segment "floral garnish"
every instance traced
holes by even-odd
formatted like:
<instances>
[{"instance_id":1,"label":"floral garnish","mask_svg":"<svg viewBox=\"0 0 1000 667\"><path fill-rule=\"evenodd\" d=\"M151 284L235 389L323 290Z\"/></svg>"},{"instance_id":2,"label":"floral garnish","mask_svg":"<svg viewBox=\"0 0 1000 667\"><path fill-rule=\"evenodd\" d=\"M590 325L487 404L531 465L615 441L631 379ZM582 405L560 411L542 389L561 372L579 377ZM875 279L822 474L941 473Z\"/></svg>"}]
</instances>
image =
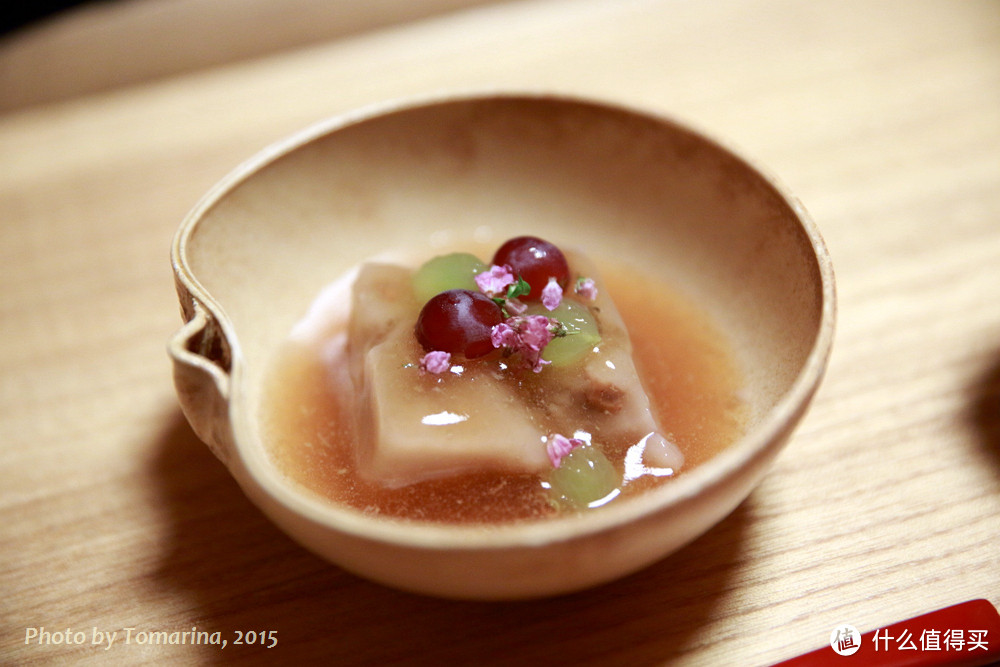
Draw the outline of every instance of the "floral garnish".
<instances>
[{"instance_id":1,"label":"floral garnish","mask_svg":"<svg viewBox=\"0 0 1000 667\"><path fill-rule=\"evenodd\" d=\"M541 315L529 315L509 318L515 322L514 328L518 332L523 343L533 350L541 351L552 339L555 333L560 330L562 325L557 321Z\"/></svg>"},{"instance_id":2,"label":"floral garnish","mask_svg":"<svg viewBox=\"0 0 1000 667\"><path fill-rule=\"evenodd\" d=\"M425 354L420 360L420 368L425 371L435 374L443 373L449 370L451 366L451 353L442 351L432 351Z\"/></svg>"},{"instance_id":3,"label":"floral garnish","mask_svg":"<svg viewBox=\"0 0 1000 667\"><path fill-rule=\"evenodd\" d=\"M499 265L494 264L487 270L475 276L475 281L481 292L492 299L502 310L505 317L522 314L528 307L520 301L519 297L528 294L532 287L519 275L515 276L509 264Z\"/></svg>"},{"instance_id":4,"label":"floral garnish","mask_svg":"<svg viewBox=\"0 0 1000 667\"><path fill-rule=\"evenodd\" d=\"M517 333L511 326L506 323L501 323L493 327L491 331L491 342L495 348L504 348L513 349L519 345L519 339Z\"/></svg>"},{"instance_id":5,"label":"floral garnish","mask_svg":"<svg viewBox=\"0 0 1000 667\"><path fill-rule=\"evenodd\" d=\"M569 454L575 448L586 444L584 440L577 438L568 438L560 434L554 433L548 439L546 446L546 451L553 467L557 468L560 466L562 458Z\"/></svg>"},{"instance_id":6,"label":"floral garnish","mask_svg":"<svg viewBox=\"0 0 1000 667\"><path fill-rule=\"evenodd\" d=\"M503 348L510 353L518 353L529 367L536 373L551 362L541 359L542 352L547 344L557 335L565 335L565 327L557 320L541 315L520 315L507 318L503 323L494 326L491 331L491 341L496 348Z\"/></svg>"},{"instance_id":7,"label":"floral garnish","mask_svg":"<svg viewBox=\"0 0 1000 667\"><path fill-rule=\"evenodd\" d=\"M583 297L592 301L597 298L597 290L596 285L593 279L584 277L580 277L576 282L574 288L575 293Z\"/></svg>"},{"instance_id":8,"label":"floral garnish","mask_svg":"<svg viewBox=\"0 0 1000 667\"><path fill-rule=\"evenodd\" d=\"M541 294L541 301L544 307L550 311L554 310L560 305L563 294L562 288L554 277L550 277L548 282Z\"/></svg>"},{"instance_id":9,"label":"floral garnish","mask_svg":"<svg viewBox=\"0 0 1000 667\"><path fill-rule=\"evenodd\" d=\"M518 274L514 283L507 288L506 299L508 300L512 300L530 293L532 287Z\"/></svg>"},{"instance_id":10,"label":"floral garnish","mask_svg":"<svg viewBox=\"0 0 1000 667\"><path fill-rule=\"evenodd\" d=\"M499 304L503 312L508 316L522 315L527 310L528 305L516 298L508 299Z\"/></svg>"},{"instance_id":11,"label":"floral garnish","mask_svg":"<svg viewBox=\"0 0 1000 667\"><path fill-rule=\"evenodd\" d=\"M477 285L481 292L494 299L499 298L507 293L509 288L517 284L518 281L509 265L497 265L493 264L488 270L478 274L474 278Z\"/></svg>"}]
</instances>

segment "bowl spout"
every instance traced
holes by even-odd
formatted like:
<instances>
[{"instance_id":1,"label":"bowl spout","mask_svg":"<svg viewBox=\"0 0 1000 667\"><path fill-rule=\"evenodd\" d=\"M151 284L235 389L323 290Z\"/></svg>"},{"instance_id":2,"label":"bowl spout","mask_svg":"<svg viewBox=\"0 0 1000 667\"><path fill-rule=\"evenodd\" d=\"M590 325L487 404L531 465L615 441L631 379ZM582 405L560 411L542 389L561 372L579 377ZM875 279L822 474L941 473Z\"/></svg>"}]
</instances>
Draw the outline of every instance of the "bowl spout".
<instances>
[{"instance_id":1,"label":"bowl spout","mask_svg":"<svg viewBox=\"0 0 1000 667\"><path fill-rule=\"evenodd\" d=\"M183 412L196 434L227 467L231 463L234 447L229 411L231 384L231 360L230 345L218 324L202 304L190 297L184 310L187 321L169 341L168 352L173 362L173 378Z\"/></svg>"}]
</instances>

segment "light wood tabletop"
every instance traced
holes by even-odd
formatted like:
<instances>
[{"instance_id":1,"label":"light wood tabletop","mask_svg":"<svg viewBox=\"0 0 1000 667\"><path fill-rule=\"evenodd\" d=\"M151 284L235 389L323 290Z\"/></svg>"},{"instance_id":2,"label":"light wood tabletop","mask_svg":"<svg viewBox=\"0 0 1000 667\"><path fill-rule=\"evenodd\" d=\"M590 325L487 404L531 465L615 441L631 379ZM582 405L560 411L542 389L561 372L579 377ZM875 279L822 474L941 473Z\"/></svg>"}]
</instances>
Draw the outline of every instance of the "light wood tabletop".
<instances>
[{"instance_id":1,"label":"light wood tabletop","mask_svg":"<svg viewBox=\"0 0 1000 667\"><path fill-rule=\"evenodd\" d=\"M9 109L0 118L0 663L140 663L289 662L325 658L332 664L622 664L767 665L828 644L831 629L848 622L864 632L950 604L981 597L1000 605L1000 4L987 0L723 0L709 3L660 0L529 0L472 6L59 101ZM310 555L265 520L187 424L177 404L164 346L181 322L168 259L171 237L186 212L223 175L264 146L329 115L400 96L464 88L546 89L620 102L677 118L727 142L774 173L804 203L826 238L837 275L839 318L830 369L808 414L764 481L734 513L691 545L644 571L595 590L548 600L499 603L455 602L400 593L356 578ZM228 646L140 644L140 633L196 629L224 637ZM270 633L277 646L233 645L247 631Z\"/></svg>"}]
</instances>

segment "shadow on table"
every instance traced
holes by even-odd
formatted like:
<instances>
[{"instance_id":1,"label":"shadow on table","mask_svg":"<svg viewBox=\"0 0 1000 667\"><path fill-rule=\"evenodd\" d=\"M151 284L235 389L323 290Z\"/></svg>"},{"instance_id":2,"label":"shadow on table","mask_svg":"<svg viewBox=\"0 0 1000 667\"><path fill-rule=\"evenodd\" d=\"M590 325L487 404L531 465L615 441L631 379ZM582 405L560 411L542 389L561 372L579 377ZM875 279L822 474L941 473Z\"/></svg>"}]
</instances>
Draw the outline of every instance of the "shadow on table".
<instances>
[{"instance_id":1,"label":"shadow on table","mask_svg":"<svg viewBox=\"0 0 1000 667\"><path fill-rule=\"evenodd\" d=\"M972 402L969 408L968 419L978 435L981 452L989 465L1000 475L1000 348L992 357L992 362L977 379L971 390Z\"/></svg>"},{"instance_id":2,"label":"shadow on table","mask_svg":"<svg viewBox=\"0 0 1000 667\"><path fill-rule=\"evenodd\" d=\"M490 603L448 601L406 594L363 581L310 554L281 533L245 497L226 470L198 440L178 410L163 433L151 474L161 489L160 506L173 533L156 578L163 586L191 597L190 618L177 620L211 632L218 630L231 642L224 652L213 646L202 649L207 660L281 662L323 657L332 664L382 663L507 665L514 664L659 664L697 647L699 631L729 588L741 559L743 537L751 515L746 503L704 536L676 554L630 577L586 592L538 601ZM274 649L231 645L235 630L275 630L279 642Z\"/></svg>"}]
</instances>

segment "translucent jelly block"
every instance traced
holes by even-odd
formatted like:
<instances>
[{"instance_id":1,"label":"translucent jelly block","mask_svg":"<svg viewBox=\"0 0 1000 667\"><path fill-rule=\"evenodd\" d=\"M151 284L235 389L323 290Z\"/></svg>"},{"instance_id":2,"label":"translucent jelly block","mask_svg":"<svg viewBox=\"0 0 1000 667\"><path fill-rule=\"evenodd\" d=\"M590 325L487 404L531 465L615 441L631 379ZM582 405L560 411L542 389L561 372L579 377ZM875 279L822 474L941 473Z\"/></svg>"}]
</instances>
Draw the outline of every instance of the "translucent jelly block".
<instances>
[{"instance_id":1,"label":"translucent jelly block","mask_svg":"<svg viewBox=\"0 0 1000 667\"><path fill-rule=\"evenodd\" d=\"M366 263L360 267L352 289L348 335L348 356L352 380L357 388L363 381L365 359L370 349L385 339L393 329L406 323L411 332L417 312L422 305L416 299L411 282L412 270L402 266L380 263Z\"/></svg>"},{"instance_id":2,"label":"translucent jelly block","mask_svg":"<svg viewBox=\"0 0 1000 667\"><path fill-rule=\"evenodd\" d=\"M590 433L594 442L624 441L637 442L651 433L664 433L652 410L649 399L632 358L632 345L624 321L600 278L596 266L580 254L567 252L574 276L590 277L597 281L598 293L595 301L581 300L596 316L600 342L576 363L566 366L547 367L532 388L539 394L537 402L544 403L557 421L568 424L587 423L586 427L578 427Z\"/></svg>"},{"instance_id":3,"label":"translucent jelly block","mask_svg":"<svg viewBox=\"0 0 1000 667\"><path fill-rule=\"evenodd\" d=\"M361 401L361 410L359 466L362 474L387 486L396 487L445 476L485 470L537 473L550 467L545 450L545 429L536 420L535 411L527 410L507 382L497 380L490 369L453 366L451 371L437 375L421 370L415 362L423 353L408 326L402 325L393 330L383 341L370 349L366 356Z\"/></svg>"},{"instance_id":4,"label":"translucent jelly block","mask_svg":"<svg viewBox=\"0 0 1000 667\"><path fill-rule=\"evenodd\" d=\"M437 375L419 368L424 351L413 332L422 303L414 295L411 269L383 264L361 266L352 291L347 353L355 409L359 472L364 476L391 488L466 472L497 471L544 473L552 468L545 450L546 437L556 432L569 436L582 433L599 448L613 443L620 448L647 441L651 435L666 444L633 361L631 342L620 314L605 290L593 301L566 295L573 308L584 308L596 324L595 346L564 365L552 364L535 373L515 354L506 358L500 350L470 361L453 357L451 368ZM573 255L569 262L575 274L600 279L587 259Z\"/></svg>"}]
</instances>

